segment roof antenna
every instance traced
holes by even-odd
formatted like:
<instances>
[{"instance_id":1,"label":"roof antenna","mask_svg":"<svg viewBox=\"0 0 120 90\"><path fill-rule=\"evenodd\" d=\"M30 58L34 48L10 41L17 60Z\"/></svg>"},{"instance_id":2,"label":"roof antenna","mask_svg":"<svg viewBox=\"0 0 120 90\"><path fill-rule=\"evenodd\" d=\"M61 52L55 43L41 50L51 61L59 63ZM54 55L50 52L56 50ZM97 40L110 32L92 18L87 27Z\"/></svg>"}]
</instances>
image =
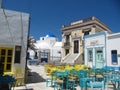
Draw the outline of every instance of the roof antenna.
<instances>
[{"instance_id":1,"label":"roof antenna","mask_svg":"<svg viewBox=\"0 0 120 90\"><path fill-rule=\"evenodd\" d=\"M0 8L2 8L2 0L0 0Z\"/></svg>"}]
</instances>

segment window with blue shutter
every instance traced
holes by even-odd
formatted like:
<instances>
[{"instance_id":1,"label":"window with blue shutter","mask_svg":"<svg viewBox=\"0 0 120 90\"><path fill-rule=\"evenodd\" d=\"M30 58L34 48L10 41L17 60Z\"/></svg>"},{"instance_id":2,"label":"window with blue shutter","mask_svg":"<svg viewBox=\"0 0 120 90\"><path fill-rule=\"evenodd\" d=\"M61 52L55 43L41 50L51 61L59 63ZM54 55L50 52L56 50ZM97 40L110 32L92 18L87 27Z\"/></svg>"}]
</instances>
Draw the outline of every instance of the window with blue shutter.
<instances>
[{"instance_id":1,"label":"window with blue shutter","mask_svg":"<svg viewBox=\"0 0 120 90\"><path fill-rule=\"evenodd\" d=\"M112 50L111 52L112 64L118 64L117 54L117 50Z\"/></svg>"}]
</instances>

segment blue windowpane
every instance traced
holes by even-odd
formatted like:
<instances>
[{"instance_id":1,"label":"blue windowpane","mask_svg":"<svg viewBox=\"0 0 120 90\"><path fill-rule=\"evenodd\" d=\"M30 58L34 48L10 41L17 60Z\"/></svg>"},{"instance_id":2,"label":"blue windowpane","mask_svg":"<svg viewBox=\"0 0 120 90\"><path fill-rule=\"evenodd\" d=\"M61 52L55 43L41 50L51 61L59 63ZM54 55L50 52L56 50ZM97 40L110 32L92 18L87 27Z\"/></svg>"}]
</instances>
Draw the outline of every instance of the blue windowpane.
<instances>
[{"instance_id":1,"label":"blue windowpane","mask_svg":"<svg viewBox=\"0 0 120 90\"><path fill-rule=\"evenodd\" d=\"M112 50L111 54L112 52L112 63L117 63L118 62L117 57L117 50Z\"/></svg>"}]
</instances>

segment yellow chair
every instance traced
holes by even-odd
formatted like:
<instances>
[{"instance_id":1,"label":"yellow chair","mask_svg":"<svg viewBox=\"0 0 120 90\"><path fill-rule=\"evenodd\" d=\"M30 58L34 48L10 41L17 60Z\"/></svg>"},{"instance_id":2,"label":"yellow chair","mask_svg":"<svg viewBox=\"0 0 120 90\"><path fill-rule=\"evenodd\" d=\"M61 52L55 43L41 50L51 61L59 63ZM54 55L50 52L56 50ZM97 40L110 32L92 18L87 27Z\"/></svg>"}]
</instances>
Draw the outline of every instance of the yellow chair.
<instances>
[{"instance_id":1,"label":"yellow chair","mask_svg":"<svg viewBox=\"0 0 120 90\"><path fill-rule=\"evenodd\" d=\"M76 64L74 67L75 70L79 71L81 68L81 64Z\"/></svg>"},{"instance_id":2,"label":"yellow chair","mask_svg":"<svg viewBox=\"0 0 120 90\"><path fill-rule=\"evenodd\" d=\"M57 66L57 71L64 71L65 67L64 65L60 65L62 66Z\"/></svg>"},{"instance_id":3,"label":"yellow chair","mask_svg":"<svg viewBox=\"0 0 120 90\"><path fill-rule=\"evenodd\" d=\"M65 70L72 70L74 68L72 66L68 65L66 65L65 68Z\"/></svg>"},{"instance_id":4,"label":"yellow chair","mask_svg":"<svg viewBox=\"0 0 120 90\"><path fill-rule=\"evenodd\" d=\"M50 72L46 73L47 78L46 79L46 86L48 87L50 83L50 86L52 86L54 81L54 77L55 79L54 74L55 73L57 68L55 66L51 68L49 66L49 71Z\"/></svg>"},{"instance_id":5,"label":"yellow chair","mask_svg":"<svg viewBox=\"0 0 120 90\"><path fill-rule=\"evenodd\" d=\"M14 72L14 76L16 80L15 86L19 86L24 85L24 73L23 69L19 68L16 68Z\"/></svg>"}]
</instances>

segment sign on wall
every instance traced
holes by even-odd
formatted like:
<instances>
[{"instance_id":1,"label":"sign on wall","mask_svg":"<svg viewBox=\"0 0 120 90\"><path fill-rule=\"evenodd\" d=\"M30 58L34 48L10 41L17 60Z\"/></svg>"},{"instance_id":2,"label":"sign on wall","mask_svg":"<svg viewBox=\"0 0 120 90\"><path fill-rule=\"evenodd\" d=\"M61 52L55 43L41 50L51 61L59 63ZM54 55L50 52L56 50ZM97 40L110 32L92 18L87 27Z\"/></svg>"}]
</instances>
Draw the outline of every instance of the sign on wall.
<instances>
[{"instance_id":1,"label":"sign on wall","mask_svg":"<svg viewBox=\"0 0 120 90\"><path fill-rule=\"evenodd\" d=\"M103 45L105 44L105 38L102 34L101 36L92 37L88 38L85 40L85 44L86 46L90 46Z\"/></svg>"}]
</instances>

